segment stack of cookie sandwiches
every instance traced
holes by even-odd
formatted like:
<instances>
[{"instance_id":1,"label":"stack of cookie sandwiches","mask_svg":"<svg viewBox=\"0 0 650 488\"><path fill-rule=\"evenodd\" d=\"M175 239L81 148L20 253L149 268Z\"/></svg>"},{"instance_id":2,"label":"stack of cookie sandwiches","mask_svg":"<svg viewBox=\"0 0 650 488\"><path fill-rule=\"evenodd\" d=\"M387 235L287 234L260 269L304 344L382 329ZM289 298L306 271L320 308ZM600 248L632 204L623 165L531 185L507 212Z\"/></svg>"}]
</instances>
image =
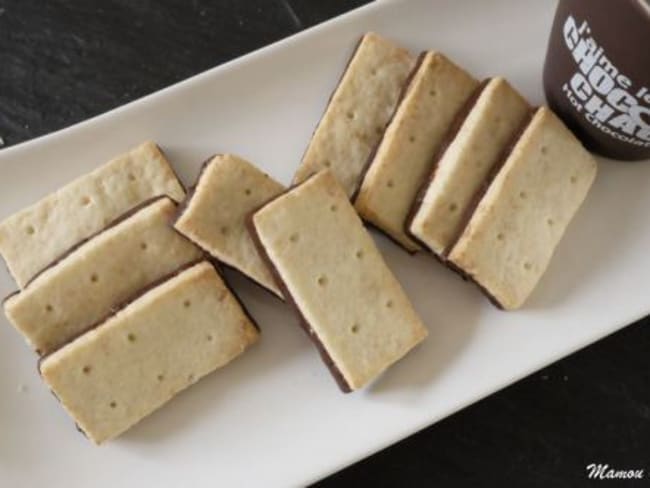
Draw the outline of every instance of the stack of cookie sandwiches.
<instances>
[{"instance_id":1,"label":"stack of cookie sandwiches","mask_svg":"<svg viewBox=\"0 0 650 488\"><path fill-rule=\"evenodd\" d=\"M0 250L20 289L4 300L5 315L38 354L40 374L83 432L96 443L115 437L198 379L234 359L258 339L258 330L242 305L225 284L214 265L206 259L203 251L170 226L186 193L166 158L155 144L148 142L73 182L0 224Z\"/></svg>"},{"instance_id":2,"label":"stack of cookie sandwiches","mask_svg":"<svg viewBox=\"0 0 650 488\"><path fill-rule=\"evenodd\" d=\"M349 392L366 387L427 337L427 329L363 223L373 225L410 253L425 250L475 284L502 310L521 307L536 287L564 233L585 198L596 175L596 161L547 107L532 107L507 80L497 76L481 81L438 51L426 51L418 56L389 40L370 32L358 42L288 188L242 157L220 153L204 162L194 185L186 192L159 146L149 141L73 182L0 223L0 251L19 289L3 301L5 314L39 356L39 373L84 433L97 444L117 436L202 377L232 361L257 340L260 330L221 275L219 265L233 268L276 297L290 305L342 391Z\"/></svg>"},{"instance_id":3,"label":"stack of cookie sandwiches","mask_svg":"<svg viewBox=\"0 0 650 488\"><path fill-rule=\"evenodd\" d=\"M375 142L374 149L362 153L344 144L350 133L356 134L354 117L348 122L348 131L338 131L322 142L323 120L318 126L296 177L299 181L307 175L305 167L313 168L312 154L326 154L331 147L347 147L347 151L338 152L333 174L355 191L349 192L360 216L408 251L428 250L464 277L476 283L497 307L513 310L523 305L544 273L565 230L586 196L596 175L596 162L575 137L547 107L534 108L502 77L493 77L480 82L439 52L422 52L406 79L383 134ZM338 114L338 124L345 124L348 100L355 98L348 91L346 98L337 97L340 86L330 101L324 120ZM358 82L355 104L365 106L373 96ZM378 58L378 52L358 49L353 58ZM351 183L347 163L351 166L364 168ZM360 46L377 37L369 33ZM376 116L375 125L385 123L385 118ZM377 75L366 71L366 77L373 81ZM333 159L322 159L324 166ZM364 117L365 125L373 125ZM375 66L371 60L364 65Z\"/></svg>"}]
</instances>

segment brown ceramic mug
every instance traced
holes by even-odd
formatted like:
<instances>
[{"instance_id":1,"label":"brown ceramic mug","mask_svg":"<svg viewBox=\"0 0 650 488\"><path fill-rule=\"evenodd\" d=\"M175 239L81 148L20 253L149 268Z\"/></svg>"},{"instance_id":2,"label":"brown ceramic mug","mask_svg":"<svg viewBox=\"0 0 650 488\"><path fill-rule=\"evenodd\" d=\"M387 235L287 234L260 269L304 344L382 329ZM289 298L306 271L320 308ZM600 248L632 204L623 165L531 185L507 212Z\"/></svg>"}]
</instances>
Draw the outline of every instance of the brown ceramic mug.
<instances>
[{"instance_id":1,"label":"brown ceramic mug","mask_svg":"<svg viewBox=\"0 0 650 488\"><path fill-rule=\"evenodd\" d=\"M646 0L559 0L549 41L544 70L544 88L549 105L577 135L589 149L604 156L624 160L638 160L650 158L650 2Z\"/></svg>"}]
</instances>

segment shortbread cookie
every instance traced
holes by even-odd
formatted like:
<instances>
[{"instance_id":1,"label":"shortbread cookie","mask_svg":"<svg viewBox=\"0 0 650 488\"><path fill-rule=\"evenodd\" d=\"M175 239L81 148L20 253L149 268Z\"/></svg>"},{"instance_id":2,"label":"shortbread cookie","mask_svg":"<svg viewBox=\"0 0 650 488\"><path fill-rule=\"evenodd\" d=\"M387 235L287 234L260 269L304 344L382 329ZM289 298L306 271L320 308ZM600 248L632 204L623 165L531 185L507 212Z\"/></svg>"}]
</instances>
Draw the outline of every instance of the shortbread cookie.
<instances>
[{"instance_id":1,"label":"shortbread cookie","mask_svg":"<svg viewBox=\"0 0 650 488\"><path fill-rule=\"evenodd\" d=\"M414 59L408 51L373 33L367 33L361 40L338 85L303 157L302 162L294 177L294 183L299 183L320 170L329 168L342 185L349 198L358 188L360 176L374 147L379 140L395 108L404 84L414 63Z\"/></svg>"},{"instance_id":2,"label":"shortbread cookie","mask_svg":"<svg viewBox=\"0 0 650 488\"><path fill-rule=\"evenodd\" d=\"M402 288L386 264L348 199L344 190L329 171L323 171L267 204L252 216L252 227L257 244L282 285L284 295L294 304L302 319L302 324L317 347L343 391L357 390L367 384L426 337L427 332Z\"/></svg>"},{"instance_id":3,"label":"shortbread cookie","mask_svg":"<svg viewBox=\"0 0 650 488\"><path fill-rule=\"evenodd\" d=\"M82 177L0 223L0 251L12 275L21 289L39 272L76 244L104 228L112 221L130 209L156 196L166 195L179 202L186 196L184 190L168 161L154 142L147 142Z\"/></svg>"},{"instance_id":4,"label":"shortbread cookie","mask_svg":"<svg viewBox=\"0 0 650 488\"><path fill-rule=\"evenodd\" d=\"M540 108L536 112L472 214L466 227L448 255L449 262L475 282L503 309L514 309L520 307L531 293L546 269L558 243L587 194L596 175L597 165L595 160L559 119L548 108Z\"/></svg>"},{"instance_id":5,"label":"shortbread cookie","mask_svg":"<svg viewBox=\"0 0 650 488\"><path fill-rule=\"evenodd\" d=\"M413 252L419 249L418 244L406 234L405 225L411 207L423 180L430 171L436 154L440 148L456 116L478 85L478 81L438 52L428 52L421 55L405 94L385 132L364 177L354 205L362 218L380 229L409 251Z\"/></svg>"},{"instance_id":6,"label":"shortbread cookie","mask_svg":"<svg viewBox=\"0 0 650 488\"><path fill-rule=\"evenodd\" d=\"M161 197L137 210L82 244L36 277L23 291L8 298L4 303L5 313L14 326L23 334L34 349L41 354L46 354L77 335L91 325L109 315L111 310L139 290L185 264L199 259L203 254L196 246L176 232L169 224L176 211L176 204L167 197Z\"/></svg>"},{"instance_id":7,"label":"shortbread cookie","mask_svg":"<svg viewBox=\"0 0 650 488\"><path fill-rule=\"evenodd\" d=\"M177 230L221 262L238 270L268 290L281 297L281 293L265 263L260 256L250 236L246 223L251 212L284 191L283 186L248 162L234 155L217 155L204 165L195 187L191 190L185 203L181 205L180 212L175 224Z\"/></svg>"},{"instance_id":8,"label":"shortbread cookie","mask_svg":"<svg viewBox=\"0 0 650 488\"><path fill-rule=\"evenodd\" d=\"M495 78L486 82L470 103L457 123L457 133L449 135L449 143L443 151L432 172L427 178L428 182L418 196L408 229L416 239L437 255L444 257L452 240L457 236L465 213L473 197L487 178L491 170L504 155L504 151L529 117L532 109L523 97L502 78Z\"/></svg>"},{"instance_id":9,"label":"shortbread cookie","mask_svg":"<svg viewBox=\"0 0 650 488\"><path fill-rule=\"evenodd\" d=\"M212 371L225 365L238 356L259 337L256 328L238 301L228 289L212 265L204 261L178 273L143 294L94 328L43 359L40 364L41 375L79 427L94 443L99 444L122 433L167 402L178 393Z\"/></svg>"}]
</instances>

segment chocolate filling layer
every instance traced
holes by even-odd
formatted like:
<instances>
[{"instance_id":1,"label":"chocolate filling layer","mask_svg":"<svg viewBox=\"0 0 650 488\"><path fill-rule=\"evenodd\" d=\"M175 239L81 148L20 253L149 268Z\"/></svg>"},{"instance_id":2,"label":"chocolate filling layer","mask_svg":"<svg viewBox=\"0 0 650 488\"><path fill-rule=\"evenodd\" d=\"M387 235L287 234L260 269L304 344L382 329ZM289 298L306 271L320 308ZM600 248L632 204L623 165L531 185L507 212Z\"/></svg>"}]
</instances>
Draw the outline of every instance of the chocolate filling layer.
<instances>
[{"instance_id":1,"label":"chocolate filling layer","mask_svg":"<svg viewBox=\"0 0 650 488\"><path fill-rule=\"evenodd\" d=\"M491 80L491 78L487 78L480 83L460 109L432 159L431 169L427 177L423 180L417 193L415 199L405 222L405 231L407 235L438 257L441 261L444 260L444 256L439 256L422 241L410 231L410 227L415 216L420 209L427 191L429 187L435 178L438 167L447 150L460 131L470 113L477 103L481 95Z\"/></svg>"},{"instance_id":2,"label":"chocolate filling layer","mask_svg":"<svg viewBox=\"0 0 650 488\"><path fill-rule=\"evenodd\" d=\"M219 154L215 154L203 162L196 181L188 190L185 200L179 204L178 209L171 224L174 228L176 223L187 210L189 207L204 174L207 168ZM208 254L209 254L212 259L223 266L236 271L249 280L258 287L264 291L269 293L280 301L285 301L273 291L249 275L245 273L237 267L224 262L210 252L189 236L177 230L177 232Z\"/></svg>"},{"instance_id":3,"label":"chocolate filling layer","mask_svg":"<svg viewBox=\"0 0 650 488\"><path fill-rule=\"evenodd\" d=\"M445 260L443 263L447 268L456 273L465 281L469 281L479 288L481 291L495 307L501 310L504 310L504 308L500 302L490 293L490 291L481 284L470 274L466 272L462 269L449 260Z\"/></svg>"},{"instance_id":4,"label":"chocolate filling layer","mask_svg":"<svg viewBox=\"0 0 650 488\"><path fill-rule=\"evenodd\" d=\"M308 178L302 183L289 187L286 191L273 198L256 210L250 213L247 221L247 225L252 238L260 254L267 265L278 286L281 290L287 302L293 308L299 319L299 323L317 349L322 359L337 383L342 392L347 393L353 391L345 379L316 333L300 309L262 243L253 221L254 214L263 208L267 205L283 196L299 186L306 183L318 173L316 173Z\"/></svg>"},{"instance_id":5,"label":"chocolate filling layer","mask_svg":"<svg viewBox=\"0 0 650 488\"><path fill-rule=\"evenodd\" d=\"M532 109L527 116L504 149L497 161L492 167L486 179L473 196L470 204L464 213L458 231L448 247L445 258L449 255L464 233L470 222L477 208L494 179L506 163L514 149L533 119L537 109ZM445 263L451 269L460 274L463 278L472 282L481 289L487 297L497 308L504 309L503 305L490 292L471 275L447 259L445 259Z\"/></svg>"}]
</instances>

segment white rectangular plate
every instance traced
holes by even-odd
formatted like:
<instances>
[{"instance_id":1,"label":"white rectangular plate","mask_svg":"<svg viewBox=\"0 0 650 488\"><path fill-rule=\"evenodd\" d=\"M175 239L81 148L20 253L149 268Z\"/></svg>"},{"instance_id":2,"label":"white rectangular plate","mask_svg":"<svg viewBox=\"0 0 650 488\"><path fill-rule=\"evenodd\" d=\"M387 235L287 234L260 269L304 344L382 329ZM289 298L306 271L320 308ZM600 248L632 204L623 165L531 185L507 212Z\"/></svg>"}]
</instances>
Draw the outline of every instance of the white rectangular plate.
<instances>
[{"instance_id":1,"label":"white rectangular plate","mask_svg":"<svg viewBox=\"0 0 650 488\"><path fill-rule=\"evenodd\" d=\"M416 431L647 314L650 308L646 287L650 269L650 219L650 163L627 164L602 161L596 185L564 238L548 271L524 310L512 313L497 312L478 291L425 255L411 257L380 236L376 239L430 329L429 339L364 392L341 395L288 308L234 274L234 283L263 329L263 341L231 366L204 379L116 441L97 449L82 436L37 376L35 357L7 322L0 318L0 485L5 486L115 487L120 486L192 487L301 485L326 475ZM0 219L145 139L158 140L188 184L194 180L201 162L213 152L234 152L252 160L285 183L289 181L357 37L370 29L394 38L414 50L437 48L479 77L503 74L534 103L543 103L541 70L554 7L553 2L494 0L488 4L450 0L378 2L79 125L0 152ZM1 274L0 293L9 293L14 286L7 274Z\"/></svg>"}]
</instances>

